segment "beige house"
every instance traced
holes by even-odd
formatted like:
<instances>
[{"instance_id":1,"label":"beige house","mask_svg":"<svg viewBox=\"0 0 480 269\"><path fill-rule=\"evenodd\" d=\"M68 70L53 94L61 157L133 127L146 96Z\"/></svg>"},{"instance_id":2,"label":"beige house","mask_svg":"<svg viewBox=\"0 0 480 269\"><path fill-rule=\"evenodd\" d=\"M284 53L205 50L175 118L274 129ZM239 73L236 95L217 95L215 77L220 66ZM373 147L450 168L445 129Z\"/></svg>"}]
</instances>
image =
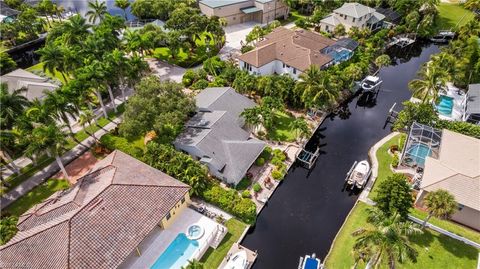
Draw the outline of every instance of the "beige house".
<instances>
[{"instance_id":1,"label":"beige house","mask_svg":"<svg viewBox=\"0 0 480 269\"><path fill-rule=\"evenodd\" d=\"M276 19L285 19L288 17L289 9L287 5L281 0L199 0L199 6L202 13L208 16L217 16L226 20L229 25L254 21L262 24L266 24Z\"/></svg>"},{"instance_id":2,"label":"beige house","mask_svg":"<svg viewBox=\"0 0 480 269\"><path fill-rule=\"evenodd\" d=\"M22 93L28 100L32 101L35 99L41 99L45 96L45 92L53 91L58 88L58 86L49 82L47 78L41 77L23 69L17 69L0 77L0 82L8 84L8 89L10 93L21 88L26 89Z\"/></svg>"},{"instance_id":3,"label":"beige house","mask_svg":"<svg viewBox=\"0 0 480 269\"><path fill-rule=\"evenodd\" d=\"M340 8L336 9L328 16L321 20L320 25L320 30L327 32L333 32L336 26L342 24L345 28L348 32L352 27L356 27L360 29L367 28L371 30L375 30L383 27L383 23L385 16L374 9L364 5L357 3L344 3Z\"/></svg>"},{"instance_id":4,"label":"beige house","mask_svg":"<svg viewBox=\"0 0 480 269\"><path fill-rule=\"evenodd\" d=\"M448 191L455 196L455 198L458 203L458 211L452 216L452 220L480 231L480 140L443 129L438 158L427 157L425 162L424 173L420 187L420 193L418 194L416 203L419 207L423 205L423 199L428 192L443 189Z\"/></svg>"},{"instance_id":5,"label":"beige house","mask_svg":"<svg viewBox=\"0 0 480 269\"><path fill-rule=\"evenodd\" d=\"M167 229L176 218L182 217L190 200L189 195L190 187L120 151L115 151L99 162L92 170L93 171L82 178L70 189L57 193L20 216L17 224L18 232L8 243L0 247L0 268L27 268L31 269L50 268L91 268L102 269L119 267L129 256L142 254L141 244L154 232Z\"/></svg>"}]
</instances>

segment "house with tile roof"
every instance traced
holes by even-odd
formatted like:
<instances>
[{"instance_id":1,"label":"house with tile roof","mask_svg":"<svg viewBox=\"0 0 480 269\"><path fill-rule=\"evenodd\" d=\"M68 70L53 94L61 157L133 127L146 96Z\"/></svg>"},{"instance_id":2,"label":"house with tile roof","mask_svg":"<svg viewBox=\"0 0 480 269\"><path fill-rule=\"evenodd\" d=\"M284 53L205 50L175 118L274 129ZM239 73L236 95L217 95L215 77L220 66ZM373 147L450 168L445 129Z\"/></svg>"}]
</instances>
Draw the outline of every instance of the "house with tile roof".
<instances>
[{"instance_id":1,"label":"house with tile roof","mask_svg":"<svg viewBox=\"0 0 480 269\"><path fill-rule=\"evenodd\" d=\"M353 50L358 46L357 42L352 40L348 41L346 39L335 41L314 32L302 29L293 30L282 27L277 27L270 33L257 43L254 49L237 57L240 68L256 75L287 74L298 80L299 75L312 65L315 65L322 69L339 62L347 60L353 55Z\"/></svg>"},{"instance_id":2,"label":"house with tile roof","mask_svg":"<svg viewBox=\"0 0 480 269\"><path fill-rule=\"evenodd\" d=\"M10 93L16 90L24 88L26 90L21 93L30 101L32 101L35 99L41 99L45 96L45 92L53 91L59 87L59 86L49 82L47 78L41 77L23 69L20 68L4 75L0 76L0 83L5 83L8 85L8 89Z\"/></svg>"},{"instance_id":3,"label":"house with tile roof","mask_svg":"<svg viewBox=\"0 0 480 269\"><path fill-rule=\"evenodd\" d=\"M378 12L375 9L358 3L353 2L351 3L344 3L341 7L336 9L330 14L324 18L320 22L320 30L327 32L333 32L336 26L341 24L345 26L346 31L349 31L351 27L356 27L360 29L364 29L367 28L373 31L383 27L383 22L386 16Z\"/></svg>"},{"instance_id":4,"label":"house with tile roof","mask_svg":"<svg viewBox=\"0 0 480 269\"><path fill-rule=\"evenodd\" d=\"M452 220L480 231L480 140L444 129L442 133L438 156L432 156L426 157L423 176L421 180L419 195L417 195L416 204L421 207L423 204L423 199L427 193L441 189L446 190L452 194L458 204L458 211L452 215Z\"/></svg>"},{"instance_id":5,"label":"house with tile roof","mask_svg":"<svg viewBox=\"0 0 480 269\"><path fill-rule=\"evenodd\" d=\"M242 128L245 124L240 114L247 108L251 108L257 105L253 101L242 95L235 92L235 90L229 87L220 87L218 88L206 88L196 96L197 114L190 119L187 123L184 132L178 136L174 142L176 148L189 154L207 166L211 174L229 184L234 185L238 184L266 146L264 142L255 138L251 137L249 132Z\"/></svg>"},{"instance_id":6,"label":"house with tile roof","mask_svg":"<svg viewBox=\"0 0 480 269\"><path fill-rule=\"evenodd\" d=\"M54 194L19 217L18 224L18 233L8 242L0 248L0 268L11 268L47 269L52 268L94 268L98 269L117 268L130 256L142 253L140 246L151 234L168 228L177 217L181 216L189 201L189 186L159 171L120 151L115 151L95 165L91 172L79 180L72 188Z\"/></svg>"},{"instance_id":7,"label":"house with tile roof","mask_svg":"<svg viewBox=\"0 0 480 269\"><path fill-rule=\"evenodd\" d=\"M201 12L207 16L217 16L226 20L228 25L249 22L255 22L263 24L267 24L277 19L287 19L289 12L289 7L281 0L199 0L199 7Z\"/></svg>"}]
</instances>

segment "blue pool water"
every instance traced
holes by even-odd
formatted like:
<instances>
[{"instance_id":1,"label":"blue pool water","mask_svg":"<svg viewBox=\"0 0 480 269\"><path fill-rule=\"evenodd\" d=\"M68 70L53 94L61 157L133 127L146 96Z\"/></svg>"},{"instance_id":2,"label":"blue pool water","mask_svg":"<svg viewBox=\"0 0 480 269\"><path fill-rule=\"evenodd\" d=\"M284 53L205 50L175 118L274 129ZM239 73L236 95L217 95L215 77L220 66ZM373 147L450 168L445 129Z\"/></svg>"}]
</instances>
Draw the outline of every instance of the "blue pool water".
<instances>
[{"instance_id":1,"label":"blue pool water","mask_svg":"<svg viewBox=\"0 0 480 269\"><path fill-rule=\"evenodd\" d=\"M436 106L437 109L440 114L446 116L450 116L452 113L453 106L454 102L453 103L453 98L447 96L441 95L440 95L438 99L438 102Z\"/></svg>"},{"instance_id":2,"label":"blue pool water","mask_svg":"<svg viewBox=\"0 0 480 269\"><path fill-rule=\"evenodd\" d=\"M418 143L420 144L415 144L410 147L407 151L407 155L419 166L424 167L426 157L431 155L431 149L426 145L422 144Z\"/></svg>"},{"instance_id":3,"label":"blue pool water","mask_svg":"<svg viewBox=\"0 0 480 269\"><path fill-rule=\"evenodd\" d=\"M341 50L339 51L333 51L330 53L329 54L334 60L335 62L339 62L348 60L351 56L351 52L347 50Z\"/></svg>"},{"instance_id":4,"label":"blue pool water","mask_svg":"<svg viewBox=\"0 0 480 269\"><path fill-rule=\"evenodd\" d=\"M163 269L167 268L174 269L179 269L187 264L189 259L191 259L195 251L199 248L199 243L195 240L191 240L187 238L186 234L180 232L172 242L151 267L150 269Z\"/></svg>"}]
</instances>

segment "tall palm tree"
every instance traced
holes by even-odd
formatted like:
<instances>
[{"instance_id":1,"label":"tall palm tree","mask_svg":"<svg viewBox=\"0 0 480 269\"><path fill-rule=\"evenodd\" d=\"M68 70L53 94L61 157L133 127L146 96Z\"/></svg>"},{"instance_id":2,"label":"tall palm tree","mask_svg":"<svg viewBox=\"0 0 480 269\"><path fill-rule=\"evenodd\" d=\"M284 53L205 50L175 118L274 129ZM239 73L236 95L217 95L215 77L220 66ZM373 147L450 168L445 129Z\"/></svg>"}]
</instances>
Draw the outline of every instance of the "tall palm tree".
<instances>
[{"instance_id":1,"label":"tall palm tree","mask_svg":"<svg viewBox=\"0 0 480 269\"><path fill-rule=\"evenodd\" d=\"M336 87L331 87L328 73L321 71L319 67L313 65L300 75L301 80L297 84L297 92L300 88L301 94L301 98L304 103L306 108L315 107L326 107L336 102L336 99L340 93Z\"/></svg>"},{"instance_id":2,"label":"tall palm tree","mask_svg":"<svg viewBox=\"0 0 480 269\"><path fill-rule=\"evenodd\" d=\"M46 71L48 70L51 74L55 74L56 71L60 72L65 82L67 82L67 78L65 74L66 65L65 61L64 54L62 47L52 42L48 42L42 49L37 50L37 53L41 55L40 60L43 64L43 70Z\"/></svg>"},{"instance_id":3,"label":"tall palm tree","mask_svg":"<svg viewBox=\"0 0 480 269\"><path fill-rule=\"evenodd\" d=\"M409 241L409 236L423 232L417 225L409 221L405 222L400 221L400 216L387 217L383 212L375 208L368 213L370 213L367 220L371 225L356 230L352 235L357 237L353 249L354 256L359 257L364 260L369 260L369 264L374 268L378 268L383 264L388 264L389 268L395 268L397 261L402 262L409 260L415 261L418 253Z\"/></svg>"},{"instance_id":4,"label":"tall palm tree","mask_svg":"<svg viewBox=\"0 0 480 269\"><path fill-rule=\"evenodd\" d=\"M66 45L78 45L83 42L86 37L89 33L89 29L91 25L89 25L83 17L79 15L74 15L62 24L63 30L62 28L63 33L62 37Z\"/></svg>"},{"instance_id":5,"label":"tall palm tree","mask_svg":"<svg viewBox=\"0 0 480 269\"><path fill-rule=\"evenodd\" d=\"M262 122L261 118L261 114L260 107L254 107L249 109L245 109L241 114L245 122L245 124L251 128L254 133L256 130Z\"/></svg>"},{"instance_id":6,"label":"tall palm tree","mask_svg":"<svg viewBox=\"0 0 480 269\"><path fill-rule=\"evenodd\" d=\"M94 133L92 133L88 132L87 128L95 118L96 117L94 113L90 110L84 110L80 113L78 121L79 123L82 127L85 133L94 138L95 141L99 141L98 140Z\"/></svg>"},{"instance_id":7,"label":"tall palm tree","mask_svg":"<svg viewBox=\"0 0 480 269\"><path fill-rule=\"evenodd\" d=\"M44 104L47 108L47 110L51 113L52 117L59 121L63 121L64 125L68 127L71 137L79 143L81 141L77 141L74 135L74 133L70 125L70 120L69 118L73 119L77 117L79 113L78 109L73 103L68 100L68 97L59 90L58 91L46 92L44 100Z\"/></svg>"},{"instance_id":8,"label":"tall palm tree","mask_svg":"<svg viewBox=\"0 0 480 269\"><path fill-rule=\"evenodd\" d=\"M389 55L385 54L383 54L379 56L375 59L375 65L380 69L385 66L389 65L391 63L391 59Z\"/></svg>"},{"instance_id":9,"label":"tall palm tree","mask_svg":"<svg viewBox=\"0 0 480 269\"><path fill-rule=\"evenodd\" d=\"M114 5L115 3L115 6L123 10L124 14L125 21L128 21L128 19L126 11L130 5L130 2L127 0L115 0Z\"/></svg>"},{"instance_id":10,"label":"tall palm tree","mask_svg":"<svg viewBox=\"0 0 480 269\"><path fill-rule=\"evenodd\" d=\"M310 129L307 122L302 118L298 118L291 122L290 127L295 133L297 139L300 139L306 137L310 134Z\"/></svg>"},{"instance_id":11,"label":"tall palm tree","mask_svg":"<svg viewBox=\"0 0 480 269\"><path fill-rule=\"evenodd\" d=\"M105 2L104 1L100 2L97 0L94 1L96 2L89 1L88 4L89 11L85 14L89 19L88 19L90 23L94 23L95 24L97 20L101 21L107 13L107 7Z\"/></svg>"},{"instance_id":12,"label":"tall palm tree","mask_svg":"<svg viewBox=\"0 0 480 269\"><path fill-rule=\"evenodd\" d=\"M413 91L415 97L420 98L424 104L425 103L433 100L434 102L437 98L440 90L445 87L446 81L448 74L443 70L439 68L431 62L429 62L420 70L419 74L420 78L412 80L409 84L409 88Z\"/></svg>"},{"instance_id":13,"label":"tall palm tree","mask_svg":"<svg viewBox=\"0 0 480 269\"><path fill-rule=\"evenodd\" d=\"M25 151L25 154L30 157L44 153L46 153L50 156L54 156L57 163L65 177L70 178L61 160L60 155L64 152L66 143L67 145L66 134L62 130L62 126L58 126L54 123L49 124L40 124L25 138L27 143L27 147Z\"/></svg>"},{"instance_id":14,"label":"tall palm tree","mask_svg":"<svg viewBox=\"0 0 480 269\"><path fill-rule=\"evenodd\" d=\"M425 196L424 200L424 204L427 208L428 214L421 227L424 228L431 217L434 216L440 218L449 218L457 209L458 204L457 203L454 196L445 190L439 189L440 190L430 192Z\"/></svg>"},{"instance_id":15,"label":"tall palm tree","mask_svg":"<svg viewBox=\"0 0 480 269\"><path fill-rule=\"evenodd\" d=\"M8 85L5 83L0 83L0 102L1 106L0 115L0 128L3 130L8 129L6 130L12 129L15 121L18 116L22 114L25 109L31 104L26 97L21 94L27 89L23 88L11 92L10 94L8 90Z\"/></svg>"}]
</instances>

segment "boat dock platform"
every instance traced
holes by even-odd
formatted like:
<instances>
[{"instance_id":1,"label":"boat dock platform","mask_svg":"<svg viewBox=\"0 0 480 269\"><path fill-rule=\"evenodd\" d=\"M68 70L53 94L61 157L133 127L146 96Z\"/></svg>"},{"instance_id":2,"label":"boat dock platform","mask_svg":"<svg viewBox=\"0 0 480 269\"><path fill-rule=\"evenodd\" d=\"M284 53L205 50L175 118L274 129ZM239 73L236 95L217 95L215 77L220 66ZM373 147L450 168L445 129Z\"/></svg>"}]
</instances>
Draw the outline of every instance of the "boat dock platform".
<instances>
[{"instance_id":1,"label":"boat dock platform","mask_svg":"<svg viewBox=\"0 0 480 269\"><path fill-rule=\"evenodd\" d=\"M245 251L247 254L247 269L251 268L256 259L258 255L258 253L247 248L243 246L238 243L234 243L218 268L221 269L225 268L230 258L231 257L236 253L240 251Z\"/></svg>"},{"instance_id":2,"label":"boat dock platform","mask_svg":"<svg viewBox=\"0 0 480 269\"><path fill-rule=\"evenodd\" d=\"M297 160L299 161L309 169L311 169L319 155L319 148L317 148L315 152L312 152L308 151L304 148L302 148L302 149L298 155L297 156Z\"/></svg>"},{"instance_id":3,"label":"boat dock platform","mask_svg":"<svg viewBox=\"0 0 480 269\"><path fill-rule=\"evenodd\" d=\"M388 48L393 46L397 46L401 48L403 48L412 44L417 40L414 38L410 38L405 36L403 37L393 37L391 42L390 42L385 46Z\"/></svg>"}]
</instances>

